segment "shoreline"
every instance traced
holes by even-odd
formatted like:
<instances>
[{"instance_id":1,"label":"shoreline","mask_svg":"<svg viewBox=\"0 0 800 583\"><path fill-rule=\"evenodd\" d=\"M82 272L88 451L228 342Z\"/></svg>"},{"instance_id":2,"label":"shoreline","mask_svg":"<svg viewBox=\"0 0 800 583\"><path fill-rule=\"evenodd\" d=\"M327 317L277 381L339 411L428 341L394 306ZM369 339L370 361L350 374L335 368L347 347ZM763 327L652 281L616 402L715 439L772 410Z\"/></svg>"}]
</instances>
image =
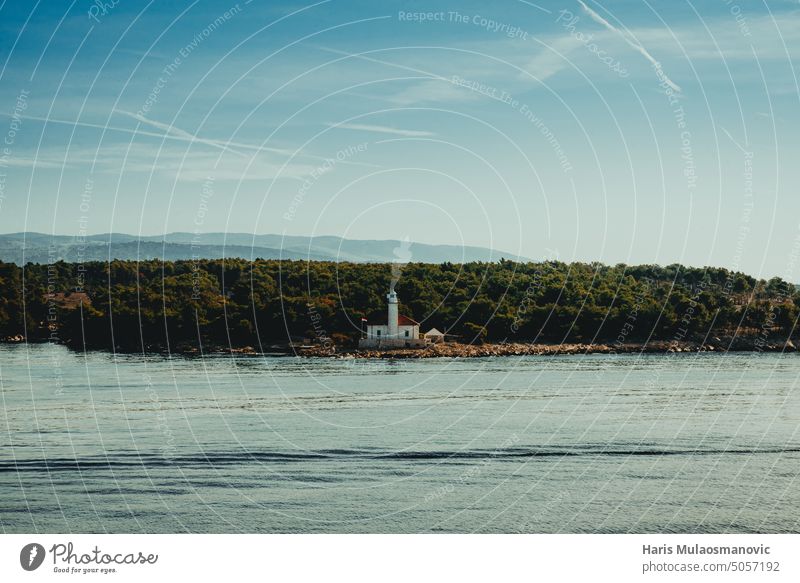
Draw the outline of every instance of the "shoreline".
<instances>
[{"instance_id":1,"label":"shoreline","mask_svg":"<svg viewBox=\"0 0 800 583\"><path fill-rule=\"evenodd\" d=\"M662 354L707 352L712 353L745 353L752 352L791 353L798 352L798 347L790 340L775 339L770 341L765 341L761 338L748 338L736 337L724 339L716 338L708 342L674 341L659 340L646 343L629 343L621 344L599 343L563 343L559 344L539 343L501 343L474 345L453 343L433 344L421 349L406 348L382 350L372 349L334 349L318 346L296 350L298 356L314 358L399 359L434 358L469 358L513 356L540 356L598 354Z\"/></svg>"},{"instance_id":2,"label":"shoreline","mask_svg":"<svg viewBox=\"0 0 800 583\"><path fill-rule=\"evenodd\" d=\"M261 351L252 346L219 346L207 345L200 349L195 346L177 345L170 348L151 345L144 349L140 347L133 349L118 346L114 351L105 347L87 346L86 351L100 351L121 354L138 354L194 356L203 356L224 354L248 356L293 356L307 358L361 359L476 358L517 356L547 356L593 354L639 354L710 353L793 353L800 351L800 341L797 346L792 340L774 339L765 340L761 337L716 337L706 342L657 340L645 343L582 343L578 342L560 343L526 343L522 342L470 344L452 343L432 344L424 348L366 349L317 345L304 347L293 347L289 345L270 345ZM18 336L0 339L0 345L16 345L29 343ZM32 344L50 344L44 340L28 342ZM79 350L67 344L57 343L71 350Z\"/></svg>"}]
</instances>

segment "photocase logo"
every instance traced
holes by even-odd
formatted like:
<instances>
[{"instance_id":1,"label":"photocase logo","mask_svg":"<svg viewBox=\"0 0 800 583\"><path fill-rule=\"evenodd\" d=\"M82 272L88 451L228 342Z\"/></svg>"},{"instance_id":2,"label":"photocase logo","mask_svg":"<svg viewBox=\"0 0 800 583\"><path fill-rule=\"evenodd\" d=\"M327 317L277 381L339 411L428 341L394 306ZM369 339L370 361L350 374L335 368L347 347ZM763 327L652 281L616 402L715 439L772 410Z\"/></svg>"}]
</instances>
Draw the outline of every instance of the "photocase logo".
<instances>
[{"instance_id":1,"label":"photocase logo","mask_svg":"<svg viewBox=\"0 0 800 583\"><path fill-rule=\"evenodd\" d=\"M20 553L20 563L23 569L27 571L34 571L42 564L45 558L45 550L43 546L37 543L29 543L23 547Z\"/></svg>"}]
</instances>

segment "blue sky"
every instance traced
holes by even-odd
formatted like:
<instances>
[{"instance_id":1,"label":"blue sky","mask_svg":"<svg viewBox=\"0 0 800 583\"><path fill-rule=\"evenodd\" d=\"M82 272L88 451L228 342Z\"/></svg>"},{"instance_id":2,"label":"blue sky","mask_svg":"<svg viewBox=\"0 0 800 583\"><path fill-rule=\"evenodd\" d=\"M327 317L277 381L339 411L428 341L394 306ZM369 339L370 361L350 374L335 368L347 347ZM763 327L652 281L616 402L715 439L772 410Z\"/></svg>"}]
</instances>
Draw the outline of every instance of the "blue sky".
<instances>
[{"instance_id":1,"label":"blue sky","mask_svg":"<svg viewBox=\"0 0 800 583\"><path fill-rule=\"evenodd\" d=\"M31 230L63 234L119 232L150 234L177 231L331 234L363 239L408 237L422 242L489 246L535 258L608 262L714 265L800 281L800 220L797 56L800 51L800 7L797 2L576 2L357 2L109 2L1 2L0 15L0 207L0 232Z\"/></svg>"}]
</instances>

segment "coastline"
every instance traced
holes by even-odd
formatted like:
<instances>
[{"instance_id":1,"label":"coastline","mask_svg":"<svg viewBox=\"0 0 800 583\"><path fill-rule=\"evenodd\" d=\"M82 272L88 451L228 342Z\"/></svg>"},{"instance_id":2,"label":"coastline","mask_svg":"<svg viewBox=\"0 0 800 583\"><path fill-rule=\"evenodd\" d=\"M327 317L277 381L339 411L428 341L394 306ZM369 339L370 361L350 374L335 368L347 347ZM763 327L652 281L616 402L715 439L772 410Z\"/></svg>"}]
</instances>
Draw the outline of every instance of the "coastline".
<instances>
[{"instance_id":1,"label":"coastline","mask_svg":"<svg viewBox=\"0 0 800 583\"><path fill-rule=\"evenodd\" d=\"M707 352L712 353L794 353L800 351L800 343L796 344L790 339L736 336L720 338L716 337L705 342L656 340L643 343L582 343L578 342L544 343L507 342L475 344L449 343L431 344L424 348L364 349L327 345L302 346L272 345L260 350L252 346L226 346L206 345L202 348L181 344L170 347L150 345L144 349L118 346L112 351L119 354L172 354L184 356L200 356L216 354L231 354L248 356L271 355L295 356L308 358L362 359L476 358L518 356L547 356L593 354L662 354ZM0 345L17 345L27 343L24 338L17 336L0 339ZM112 352L109 348L90 346L85 350ZM59 343L73 350L80 350L75 346ZM49 342L35 340L30 344L45 344Z\"/></svg>"},{"instance_id":2,"label":"coastline","mask_svg":"<svg viewBox=\"0 0 800 583\"><path fill-rule=\"evenodd\" d=\"M472 358L501 356L540 356L598 354L633 354L637 353L660 354L708 352L714 353L747 352L793 353L798 351L798 347L790 340L775 339L766 341L762 338L732 337L734 338L717 338L704 342L658 340L645 343L561 343L557 344L539 343L506 343L462 344L456 343L434 344L422 349L393 349L385 350L363 349L340 349L317 346L297 350L295 354L305 357L380 359L449 358Z\"/></svg>"}]
</instances>

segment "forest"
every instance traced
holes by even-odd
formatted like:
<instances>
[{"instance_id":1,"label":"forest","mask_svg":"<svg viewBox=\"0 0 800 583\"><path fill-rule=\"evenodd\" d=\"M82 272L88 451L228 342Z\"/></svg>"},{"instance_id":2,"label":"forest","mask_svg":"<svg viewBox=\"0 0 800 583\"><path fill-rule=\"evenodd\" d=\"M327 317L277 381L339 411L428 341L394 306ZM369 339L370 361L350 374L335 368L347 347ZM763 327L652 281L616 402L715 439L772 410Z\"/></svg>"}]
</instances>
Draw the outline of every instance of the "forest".
<instances>
[{"instance_id":1,"label":"forest","mask_svg":"<svg viewBox=\"0 0 800 583\"><path fill-rule=\"evenodd\" d=\"M351 347L359 337L364 318L371 322L385 321L385 297L392 275L393 263L212 259L166 262L158 260L14 265L0 262L0 340L52 341L79 348L131 351L191 350L249 346L265 351L271 346L324 341ZM419 321L423 332L434 326L461 343L539 342L636 342L679 339L690 340L725 334L793 337L800 301L795 285L776 278L765 281L725 269L648 265L629 266L551 261L524 263L503 260L492 262L393 265L400 277L396 288L401 302L400 313Z\"/></svg>"}]
</instances>

